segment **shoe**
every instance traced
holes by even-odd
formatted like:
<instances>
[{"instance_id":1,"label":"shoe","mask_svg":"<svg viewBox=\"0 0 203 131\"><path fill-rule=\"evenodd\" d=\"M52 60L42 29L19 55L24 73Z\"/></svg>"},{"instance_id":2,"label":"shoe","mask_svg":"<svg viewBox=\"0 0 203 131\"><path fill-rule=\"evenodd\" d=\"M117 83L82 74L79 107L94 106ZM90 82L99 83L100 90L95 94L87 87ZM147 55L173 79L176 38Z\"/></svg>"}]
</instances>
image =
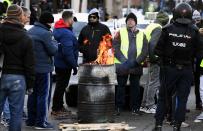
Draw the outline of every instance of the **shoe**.
<instances>
[{"instance_id":1,"label":"shoe","mask_svg":"<svg viewBox=\"0 0 203 131\"><path fill-rule=\"evenodd\" d=\"M202 110L203 108L202 109L202 104L196 104L196 110Z\"/></svg>"},{"instance_id":2,"label":"shoe","mask_svg":"<svg viewBox=\"0 0 203 131\"><path fill-rule=\"evenodd\" d=\"M141 107L143 108L140 108L140 112L141 111L148 114L155 114L156 112L156 107L149 108L145 107Z\"/></svg>"},{"instance_id":3,"label":"shoe","mask_svg":"<svg viewBox=\"0 0 203 131\"><path fill-rule=\"evenodd\" d=\"M47 122L41 125L35 125L35 127L33 127L37 130L53 130L55 128L49 123Z\"/></svg>"},{"instance_id":4,"label":"shoe","mask_svg":"<svg viewBox=\"0 0 203 131\"><path fill-rule=\"evenodd\" d=\"M155 126L154 130L153 128L152 131L162 131L162 126Z\"/></svg>"},{"instance_id":5,"label":"shoe","mask_svg":"<svg viewBox=\"0 0 203 131\"><path fill-rule=\"evenodd\" d=\"M26 123L25 126L29 128L32 128L36 125L33 123L31 123L27 121L24 123Z\"/></svg>"},{"instance_id":6,"label":"shoe","mask_svg":"<svg viewBox=\"0 0 203 131\"><path fill-rule=\"evenodd\" d=\"M183 122L181 123L181 127L185 128L191 126L187 123Z\"/></svg>"},{"instance_id":7,"label":"shoe","mask_svg":"<svg viewBox=\"0 0 203 131\"><path fill-rule=\"evenodd\" d=\"M116 112L112 115L116 116L120 116L120 108L118 108L114 111Z\"/></svg>"},{"instance_id":8,"label":"shoe","mask_svg":"<svg viewBox=\"0 0 203 131\"><path fill-rule=\"evenodd\" d=\"M64 111L61 110L57 111L53 111L52 110L51 115L56 116L62 116L60 115L65 116L72 114L71 113L71 111Z\"/></svg>"},{"instance_id":9,"label":"shoe","mask_svg":"<svg viewBox=\"0 0 203 131\"><path fill-rule=\"evenodd\" d=\"M190 113L190 109L186 109L186 113Z\"/></svg>"},{"instance_id":10,"label":"shoe","mask_svg":"<svg viewBox=\"0 0 203 131\"><path fill-rule=\"evenodd\" d=\"M178 127L174 126L173 129L173 131L181 131L180 128L181 127Z\"/></svg>"},{"instance_id":11,"label":"shoe","mask_svg":"<svg viewBox=\"0 0 203 131\"><path fill-rule=\"evenodd\" d=\"M25 112L23 110L23 114L22 118L23 120L27 120L27 116Z\"/></svg>"},{"instance_id":12,"label":"shoe","mask_svg":"<svg viewBox=\"0 0 203 131\"><path fill-rule=\"evenodd\" d=\"M140 116L144 114L139 110L132 110L132 115L135 115Z\"/></svg>"},{"instance_id":13,"label":"shoe","mask_svg":"<svg viewBox=\"0 0 203 131\"><path fill-rule=\"evenodd\" d=\"M197 123L203 122L203 120L199 119L195 119L194 122Z\"/></svg>"},{"instance_id":14,"label":"shoe","mask_svg":"<svg viewBox=\"0 0 203 131\"><path fill-rule=\"evenodd\" d=\"M2 118L1 123L4 127L8 127L9 125L9 119L3 119Z\"/></svg>"}]
</instances>

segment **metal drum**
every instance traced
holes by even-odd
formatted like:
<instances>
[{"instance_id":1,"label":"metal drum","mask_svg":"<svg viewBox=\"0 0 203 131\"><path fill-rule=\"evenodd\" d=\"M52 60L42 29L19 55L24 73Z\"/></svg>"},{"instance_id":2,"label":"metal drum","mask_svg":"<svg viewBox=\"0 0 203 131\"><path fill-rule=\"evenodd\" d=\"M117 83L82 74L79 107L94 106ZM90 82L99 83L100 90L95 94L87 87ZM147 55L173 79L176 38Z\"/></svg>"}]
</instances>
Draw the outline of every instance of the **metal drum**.
<instances>
[{"instance_id":1,"label":"metal drum","mask_svg":"<svg viewBox=\"0 0 203 131\"><path fill-rule=\"evenodd\" d=\"M102 123L109 122L113 121L113 115L115 108L115 82L116 78L115 71L115 66L113 65L91 65L87 64L89 65L81 65L79 68L79 73L78 71L79 76L78 89L78 121L81 123Z\"/></svg>"}]
</instances>

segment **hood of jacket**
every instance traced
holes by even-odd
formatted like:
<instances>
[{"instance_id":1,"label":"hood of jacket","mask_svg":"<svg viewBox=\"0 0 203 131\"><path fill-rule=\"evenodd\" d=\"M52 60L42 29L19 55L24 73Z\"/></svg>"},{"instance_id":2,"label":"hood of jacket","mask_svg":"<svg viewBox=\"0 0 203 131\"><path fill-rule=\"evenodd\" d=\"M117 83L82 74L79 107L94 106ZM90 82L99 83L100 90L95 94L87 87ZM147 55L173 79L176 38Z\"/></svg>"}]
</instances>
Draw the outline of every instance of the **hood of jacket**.
<instances>
[{"instance_id":1,"label":"hood of jacket","mask_svg":"<svg viewBox=\"0 0 203 131\"><path fill-rule=\"evenodd\" d=\"M69 28L71 26L66 25L63 19L58 20L55 24L54 27L54 28L58 29L59 28Z\"/></svg>"}]
</instances>

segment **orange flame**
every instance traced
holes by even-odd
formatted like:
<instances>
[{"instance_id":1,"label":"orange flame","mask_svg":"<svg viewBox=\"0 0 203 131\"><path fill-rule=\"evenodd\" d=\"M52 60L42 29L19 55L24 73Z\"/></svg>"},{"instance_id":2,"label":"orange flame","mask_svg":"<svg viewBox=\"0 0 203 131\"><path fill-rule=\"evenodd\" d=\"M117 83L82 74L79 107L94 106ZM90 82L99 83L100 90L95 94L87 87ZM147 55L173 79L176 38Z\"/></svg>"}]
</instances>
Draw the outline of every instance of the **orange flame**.
<instances>
[{"instance_id":1,"label":"orange flame","mask_svg":"<svg viewBox=\"0 0 203 131\"><path fill-rule=\"evenodd\" d=\"M112 36L108 34L102 37L102 42L101 40L99 45L98 52L98 56L96 60L95 61L96 63L101 64L106 64L106 65L110 64L114 64L114 51L112 47Z\"/></svg>"}]
</instances>

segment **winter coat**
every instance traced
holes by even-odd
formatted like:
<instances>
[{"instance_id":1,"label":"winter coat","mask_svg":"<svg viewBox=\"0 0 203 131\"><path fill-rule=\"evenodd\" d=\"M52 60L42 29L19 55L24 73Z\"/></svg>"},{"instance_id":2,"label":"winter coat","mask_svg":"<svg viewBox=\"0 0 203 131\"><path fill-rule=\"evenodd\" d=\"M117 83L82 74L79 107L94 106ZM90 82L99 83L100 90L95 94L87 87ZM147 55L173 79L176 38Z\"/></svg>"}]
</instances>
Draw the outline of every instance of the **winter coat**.
<instances>
[{"instance_id":1,"label":"winter coat","mask_svg":"<svg viewBox=\"0 0 203 131\"><path fill-rule=\"evenodd\" d=\"M99 46L100 41L102 40L102 36L106 35L107 34L111 34L110 31L106 25L99 23L95 24L97 25L92 25L88 24L88 25L84 27L80 33L78 40L79 44L79 50L82 54L83 52L83 61L84 63L89 62L96 60L97 56L97 50Z\"/></svg>"},{"instance_id":2,"label":"winter coat","mask_svg":"<svg viewBox=\"0 0 203 131\"><path fill-rule=\"evenodd\" d=\"M56 67L64 69L69 68L75 68L79 65L77 64L78 54L78 43L76 38L73 33L71 28L66 25L62 19L61 19L55 23L54 32L53 30L54 37L57 41L59 43L58 48L59 48L57 54L55 56L55 65Z\"/></svg>"},{"instance_id":3,"label":"winter coat","mask_svg":"<svg viewBox=\"0 0 203 131\"><path fill-rule=\"evenodd\" d=\"M141 64L145 59L148 54L148 42L145 35L143 37L143 44L141 54L137 57L136 58L137 54L136 41L136 36L139 31L138 29L136 32L133 32L128 29L129 48L128 51L128 58L125 57L123 53L122 53L120 49L121 47L121 39L120 32L117 33L113 41L113 45L115 49L115 54L116 58L120 60L121 64L122 64L128 60L131 61L136 61L137 64L136 67L133 68L128 71L129 74L142 75L143 72ZM120 64L116 64L116 71L117 75L121 75L123 74L119 72Z\"/></svg>"},{"instance_id":4,"label":"winter coat","mask_svg":"<svg viewBox=\"0 0 203 131\"><path fill-rule=\"evenodd\" d=\"M2 74L17 74L24 75L26 79L26 82L27 88L33 88L34 84L35 77L34 62L34 54L33 49L32 42L31 38L27 35L27 33L24 29L22 25L18 24L10 23L6 22L1 25L0 26L0 41L1 45L0 49L2 50L4 54L4 58Z\"/></svg>"},{"instance_id":5,"label":"winter coat","mask_svg":"<svg viewBox=\"0 0 203 131\"><path fill-rule=\"evenodd\" d=\"M35 22L34 26L29 30L28 29L28 34L29 34L33 41L33 45L35 57L36 62L35 65L35 71L38 73L48 73L53 71L54 70L53 57L57 52L58 48L57 46L58 46L56 41L52 40L52 32L44 25L38 22Z\"/></svg>"}]
</instances>

